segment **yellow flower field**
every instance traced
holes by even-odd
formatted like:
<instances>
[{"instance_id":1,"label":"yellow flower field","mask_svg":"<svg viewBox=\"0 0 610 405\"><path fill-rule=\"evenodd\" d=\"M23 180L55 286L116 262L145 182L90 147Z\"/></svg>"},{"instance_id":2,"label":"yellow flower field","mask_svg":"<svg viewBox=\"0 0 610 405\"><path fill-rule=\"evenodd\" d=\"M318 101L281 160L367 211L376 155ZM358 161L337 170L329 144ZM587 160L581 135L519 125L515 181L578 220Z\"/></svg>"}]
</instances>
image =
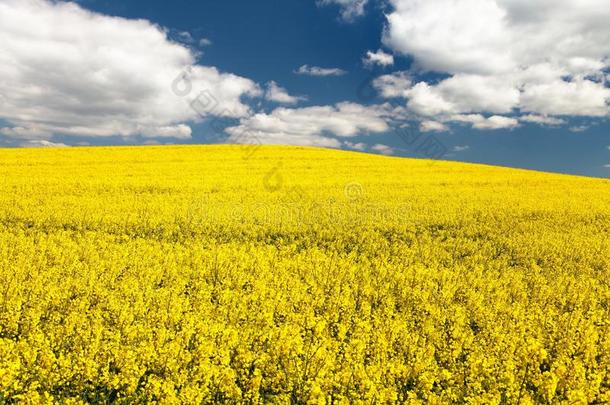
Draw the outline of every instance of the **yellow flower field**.
<instances>
[{"instance_id":1,"label":"yellow flower field","mask_svg":"<svg viewBox=\"0 0 610 405\"><path fill-rule=\"evenodd\" d=\"M475 404L610 403L610 181L468 164L394 158L313 148L233 146L166 146L154 147L88 148L0 150L0 403L156 402L161 403L470 403Z\"/></svg>"}]
</instances>

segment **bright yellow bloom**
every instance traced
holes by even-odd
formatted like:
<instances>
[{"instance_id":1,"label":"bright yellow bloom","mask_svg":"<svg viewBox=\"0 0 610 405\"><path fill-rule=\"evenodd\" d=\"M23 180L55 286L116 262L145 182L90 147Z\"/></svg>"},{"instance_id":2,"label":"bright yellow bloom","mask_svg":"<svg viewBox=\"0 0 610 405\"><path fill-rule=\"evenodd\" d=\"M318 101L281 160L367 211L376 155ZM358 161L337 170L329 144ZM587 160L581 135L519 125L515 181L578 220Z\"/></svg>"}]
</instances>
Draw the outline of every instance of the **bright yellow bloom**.
<instances>
[{"instance_id":1,"label":"bright yellow bloom","mask_svg":"<svg viewBox=\"0 0 610 405\"><path fill-rule=\"evenodd\" d=\"M253 153L239 146L88 148L0 151L0 402L51 403L123 402L198 403L216 402L341 404L356 403L607 403L610 399L610 187L609 181L458 163L402 159L309 148L261 147Z\"/></svg>"}]
</instances>

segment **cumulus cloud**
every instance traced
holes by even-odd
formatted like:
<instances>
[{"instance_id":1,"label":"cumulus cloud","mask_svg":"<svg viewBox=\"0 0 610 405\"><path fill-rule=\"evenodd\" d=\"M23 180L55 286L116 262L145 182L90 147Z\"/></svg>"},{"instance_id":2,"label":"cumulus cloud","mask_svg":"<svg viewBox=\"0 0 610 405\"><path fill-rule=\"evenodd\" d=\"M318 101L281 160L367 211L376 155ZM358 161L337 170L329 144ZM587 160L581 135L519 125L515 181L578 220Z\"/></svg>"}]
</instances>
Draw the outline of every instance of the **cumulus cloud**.
<instances>
[{"instance_id":1,"label":"cumulus cloud","mask_svg":"<svg viewBox=\"0 0 610 405\"><path fill-rule=\"evenodd\" d=\"M428 83L420 82L406 92L406 96L409 100L407 104L411 110L421 115L428 116L436 116L453 112L456 112L453 104L443 98L442 94L435 90L435 86L430 86Z\"/></svg>"},{"instance_id":2,"label":"cumulus cloud","mask_svg":"<svg viewBox=\"0 0 610 405\"><path fill-rule=\"evenodd\" d=\"M381 144L376 144L371 147L372 150L380 153L386 155L393 155L395 152L393 148L387 145Z\"/></svg>"},{"instance_id":3,"label":"cumulus cloud","mask_svg":"<svg viewBox=\"0 0 610 405\"><path fill-rule=\"evenodd\" d=\"M420 131L425 132L441 132L448 131L449 129L446 125L440 122L428 120L421 122L420 127Z\"/></svg>"},{"instance_id":4,"label":"cumulus cloud","mask_svg":"<svg viewBox=\"0 0 610 405\"><path fill-rule=\"evenodd\" d=\"M406 72L396 72L394 73L380 76L373 80L372 85L384 98L398 98L402 97L406 98L408 93L412 86L411 76Z\"/></svg>"},{"instance_id":5,"label":"cumulus cloud","mask_svg":"<svg viewBox=\"0 0 610 405\"><path fill-rule=\"evenodd\" d=\"M24 127L17 126L13 127L8 127L0 128L0 134L10 138L21 139L40 139L49 138L53 135L46 130L30 127Z\"/></svg>"},{"instance_id":6,"label":"cumulus cloud","mask_svg":"<svg viewBox=\"0 0 610 405\"><path fill-rule=\"evenodd\" d=\"M179 41L189 44L191 44L195 41L193 37L190 32L186 31L178 31L176 34L176 35L179 39Z\"/></svg>"},{"instance_id":7,"label":"cumulus cloud","mask_svg":"<svg viewBox=\"0 0 610 405\"><path fill-rule=\"evenodd\" d=\"M606 71L610 65L610 9L606 0L570 0L540 1L508 0L390 0L392 10L387 16L387 26L383 36L383 43L395 52L413 57L416 70L438 72L449 76L439 82L419 81L409 90L401 89L400 93L408 100L409 107L419 114L432 117L455 114L526 114L530 117L577 116L601 117L610 115L610 90L607 86ZM398 95L386 88L385 94Z\"/></svg>"},{"instance_id":8,"label":"cumulus cloud","mask_svg":"<svg viewBox=\"0 0 610 405\"><path fill-rule=\"evenodd\" d=\"M545 83L527 84L522 94L521 107L523 111L552 115L595 116L601 117L609 114L609 107L607 103L610 98L610 89L600 83L579 78L569 82L559 79L549 83Z\"/></svg>"},{"instance_id":9,"label":"cumulus cloud","mask_svg":"<svg viewBox=\"0 0 610 405\"><path fill-rule=\"evenodd\" d=\"M19 144L20 147L33 148L49 148L66 147L70 146L63 143L58 143L45 140L30 140Z\"/></svg>"},{"instance_id":10,"label":"cumulus cloud","mask_svg":"<svg viewBox=\"0 0 610 405\"><path fill-rule=\"evenodd\" d=\"M341 76L347 73L346 71L338 68L327 68L305 65L303 65L293 72L301 75L318 76Z\"/></svg>"},{"instance_id":11,"label":"cumulus cloud","mask_svg":"<svg viewBox=\"0 0 610 405\"><path fill-rule=\"evenodd\" d=\"M406 97L409 98L409 107L414 111L422 115L434 116L435 115L455 113L466 113L482 111L497 113L509 113L519 103L519 91L511 87L509 83L497 78L472 75L458 74L435 85L430 85L425 82L419 82L411 89L405 92Z\"/></svg>"},{"instance_id":12,"label":"cumulus cloud","mask_svg":"<svg viewBox=\"0 0 610 405\"><path fill-rule=\"evenodd\" d=\"M230 135L229 140L236 143L258 143L304 145L334 147L341 147L341 142L334 137L345 138L367 133L381 133L389 130L389 126L384 117L385 112L382 108L374 107L368 107L348 102L344 102L333 106L316 106L300 108L290 108L280 107L268 114L260 113L241 119L239 125L227 128L225 131Z\"/></svg>"},{"instance_id":13,"label":"cumulus cloud","mask_svg":"<svg viewBox=\"0 0 610 405\"><path fill-rule=\"evenodd\" d=\"M456 73L493 74L513 71L523 66L530 66L549 61L560 67L581 69L583 65L597 71L609 53L610 45L607 40L610 33L610 27L607 23L610 13L606 0L565 0L543 1L503 0L467 0L463 1L445 0L390 0L394 10L388 16L388 27L383 41L400 52L416 57L420 65L429 70Z\"/></svg>"},{"instance_id":14,"label":"cumulus cloud","mask_svg":"<svg viewBox=\"0 0 610 405\"><path fill-rule=\"evenodd\" d=\"M214 43L209 39L207 38L203 38L199 40L199 44L201 47L205 47L210 46Z\"/></svg>"},{"instance_id":15,"label":"cumulus cloud","mask_svg":"<svg viewBox=\"0 0 610 405\"><path fill-rule=\"evenodd\" d=\"M213 67L195 65L195 57L190 49L168 39L166 31L147 21L106 16L86 10L74 3L45 0L2 0L0 6L0 117L11 124L11 128L3 128L3 134L26 139L48 139L54 134L100 137L113 135L132 136L189 138L192 133L187 123L214 113L214 109L198 110L189 105L203 88L210 93L224 115L242 117L251 113L249 107L241 101L243 96L260 94L258 87L253 81L234 75L220 72Z\"/></svg>"},{"instance_id":16,"label":"cumulus cloud","mask_svg":"<svg viewBox=\"0 0 610 405\"><path fill-rule=\"evenodd\" d=\"M295 104L308 98L301 96L296 96L290 95L286 89L280 86L274 81L270 81L267 85L267 88L265 92L265 98L270 101L276 102L282 104Z\"/></svg>"},{"instance_id":17,"label":"cumulus cloud","mask_svg":"<svg viewBox=\"0 0 610 405\"><path fill-rule=\"evenodd\" d=\"M586 125L580 125L578 126L574 126L569 128L570 131L576 133L584 132L588 130L590 127Z\"/></svg>"},{"instance_id":18,"label":"cumulus cloud","mask_svg":"<svg viewBox=\"0 0 610 405\"><path fill-rule=\"evenodd\" d=\"M539 115L531 114L519 117L519 120L523 122L533 123L541 125L545 125L556 126L565 124L566 122L565 120L558 118Z\"/></svg>"},{"instance_id":19,"label":"cumulus cloud","mask_svg":"<svg viewBox=\"0 0 610 405\"><path fill-rule=\"evenodd\" d=\"M317 0L318 6L332 5L336 5L340 6L341 10L341 18L343 21L350 22L354 21L358 17L364 15L365 7L369 0Z\"/></svg>"},{"instance_id":20,"label":"cumulus cloud","mask_svg":"<svg viewBox=\"0 0 610 405\"><path fill-rule=\"evenodd\" d=\"M387 53L380 49L376 52L368 51L366 55L363 59L364 66L371 67L377 65L385 67L386 66L390 66L394 64L394 59L393 55Z\"/></svg>"},{"instance_id":21,"label":"cumulus cloud","mask_svg":"<svg viewBox=\"0 0 610 405\"><path fill-rule=\"evenodd\" d=\"M507 129L515 128L519 125L519 121L517 119L508 117L493 115L495 116L486 117L480 114L469 114L467 115L453 115L447 120L455 122L467 123L472 124L472 127L476 129L486 130Z\"/></svg>"},{"instance_id":22,"label":"cumulus cloud","mask_svg":"<svg viewBox=\"0 0 610 405\"><path fill-rule=\"evenodd\" d=\"M366 144L361 142L357 143L353 143L349 141L346 141L342 144L346 147L350 149L361 151L367 150L366 149L367 145Z\"/></svg>"}]
</instances>

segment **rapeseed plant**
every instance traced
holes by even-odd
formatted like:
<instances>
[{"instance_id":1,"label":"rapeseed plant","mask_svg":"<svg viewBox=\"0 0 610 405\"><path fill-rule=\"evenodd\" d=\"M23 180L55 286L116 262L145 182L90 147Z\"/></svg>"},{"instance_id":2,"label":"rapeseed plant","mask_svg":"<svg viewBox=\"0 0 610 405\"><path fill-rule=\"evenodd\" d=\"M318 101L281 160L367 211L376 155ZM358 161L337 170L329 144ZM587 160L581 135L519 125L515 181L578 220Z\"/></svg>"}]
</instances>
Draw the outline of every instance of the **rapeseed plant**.
<instances>
[{"instance_id":1,"label":"rapeseed plant","mask_svg":"<svg viewBox=\"0 0 610 405\"><path fill-rule=\"evenodd\" d=\"M53 403L119 402L200 403L218 402L277 403L610 403L610 246L610 182L602 180L459 163L403 159L309 148L262 147L247 156L237 145L34 150L0 150L0 402ZM278 166L280 179L271 187L265 184L268 173Z\"/></svg>"}]
</instances>

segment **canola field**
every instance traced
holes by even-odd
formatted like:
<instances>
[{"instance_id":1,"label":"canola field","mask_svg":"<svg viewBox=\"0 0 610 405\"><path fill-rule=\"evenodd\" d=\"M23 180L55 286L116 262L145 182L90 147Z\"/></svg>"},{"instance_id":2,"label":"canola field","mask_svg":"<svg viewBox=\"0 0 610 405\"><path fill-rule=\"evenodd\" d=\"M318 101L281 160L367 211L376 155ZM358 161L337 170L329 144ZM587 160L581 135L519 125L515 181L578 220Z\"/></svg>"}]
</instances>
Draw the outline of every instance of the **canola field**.
<instances>
[{"instance_id":1,"label":"canola field","mask_svg":"<svg viewBox=\"0 0 610 405\"><path fill-rule=\"evenodd\" d=\"M0 403L218 403L337 404L360 403L578 404L610 402L610 181L469 164L397 158L311 148L234 146L165 146L161 147L77 148L38 150L0 150Z\"/></svg>"}]
</instances>

